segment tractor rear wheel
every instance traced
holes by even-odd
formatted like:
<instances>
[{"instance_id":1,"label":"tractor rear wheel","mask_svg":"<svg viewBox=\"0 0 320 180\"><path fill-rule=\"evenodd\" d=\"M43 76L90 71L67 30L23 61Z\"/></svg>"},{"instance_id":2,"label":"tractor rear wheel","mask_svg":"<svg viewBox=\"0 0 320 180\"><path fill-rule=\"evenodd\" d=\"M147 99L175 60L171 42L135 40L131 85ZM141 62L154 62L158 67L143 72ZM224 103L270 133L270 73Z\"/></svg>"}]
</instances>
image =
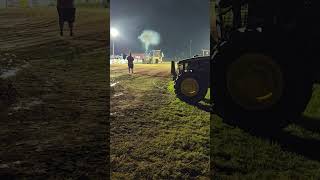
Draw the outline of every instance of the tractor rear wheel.
<instances>
[{"instance_id":1,"label":"tractor rear wheel","mask_svg":"<svg viewBox=\"0 0 320 180\"><path fill-rule=\"evenodd\" d=\"M256 46L251 46L241 47L230 43L225 45L214 57L213 73L212 77L214 81L212 93L213 97L214 106L219 115L228 123L234 125L250 130L264 130L269 131L283 128L291 122L300 118L301 114L305 109L311 97L313 84L308 71L295 55L284 54L280 51L264 50L268 48L260 48Z\"/></svg>"},{"instance_id":2,"label":"tractor rear wheel","mask_svg":"<svg viewBox=\"0 0 320 180\"><path fill-rule=\"evenodd\" d=\"M195 104L204 99L206 95L208 87L208 82L200 78L200 76L194 73L190 72L186 72L181 74L180 74L176 80L174 86L176 96L181 100L190 104Z\"/></svg>"}]
</instances>

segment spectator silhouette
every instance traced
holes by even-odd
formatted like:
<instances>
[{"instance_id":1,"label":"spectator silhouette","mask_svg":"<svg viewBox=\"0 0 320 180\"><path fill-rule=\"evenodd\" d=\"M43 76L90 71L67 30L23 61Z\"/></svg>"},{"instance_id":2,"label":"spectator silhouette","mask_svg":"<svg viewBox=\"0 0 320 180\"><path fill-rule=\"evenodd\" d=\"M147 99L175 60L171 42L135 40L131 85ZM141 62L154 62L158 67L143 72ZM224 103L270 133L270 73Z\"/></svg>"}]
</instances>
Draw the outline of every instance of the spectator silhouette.
<instances>
[{"instance_id":1,"label":"spectator silhouette","mask_svg":"<svg viewBox=\"0 0 320 180\"><path fill-rule=\"evenodd\" d=\"M76 10L74 6L74 0L57 0L57 9L59 17L59 23L60 31L60 35L63 36L63 34L64 22L67 21L69 25L70 32L70 36L73 36L73 24L75 20L75 14Z\"/></svg>"},{"instance_id":2,"label":"spectator silhouette","mask_svg":"<svg viewBox=\"0 0 320 180\"><path fill-rule=\"evenodd\" d=\"M134 65L133 63L134 59L132 56L131 51L130 54L127 58L128 62L128 66L129 72L130 74L130 70L131 68L131 73L133 73L133 69Z\"/></svg>"},{"instance_id":3,"label":"spectator silhouette","mask_svg":"<svg viewBox=\"0 0 320 180\"><path fill-rule=\"evenodd\" d=\"M124 60L128 57L127 56L124 52L123 54L123 58Z\"/></svg>"}]
</instances>

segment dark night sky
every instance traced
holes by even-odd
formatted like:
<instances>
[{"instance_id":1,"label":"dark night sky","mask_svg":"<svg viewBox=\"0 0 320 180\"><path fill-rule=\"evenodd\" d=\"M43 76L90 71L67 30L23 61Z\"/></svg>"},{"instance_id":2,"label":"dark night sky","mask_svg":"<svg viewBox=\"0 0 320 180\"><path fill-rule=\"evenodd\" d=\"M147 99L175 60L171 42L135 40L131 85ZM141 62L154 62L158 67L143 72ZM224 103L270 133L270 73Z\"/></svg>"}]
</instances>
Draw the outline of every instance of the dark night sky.
<instances>
[{"instance_id":1,"label":"dark night sky","mask_svg":"<svg viewBox=\"0 0 320 180\"><path fill-rule=\"evenodd\" d=\"M111 21L110 26L118 29L121 35L115 39L115 52L118 54L122 52L125 48L129 49L133 52L144 52L144 45L139 41L138 36L146 29L150 29L159 32L161 36L161 43L157 46L151 46L151 49L160 49L164 52L165 56L170 58L178 56L179 57L189 57L189 43L192 39L192 49L193 55L201 53L201 48L210 49L210 35L209 12L209 0L111 0L110 4Z\"/></svg>"}]
</instances>

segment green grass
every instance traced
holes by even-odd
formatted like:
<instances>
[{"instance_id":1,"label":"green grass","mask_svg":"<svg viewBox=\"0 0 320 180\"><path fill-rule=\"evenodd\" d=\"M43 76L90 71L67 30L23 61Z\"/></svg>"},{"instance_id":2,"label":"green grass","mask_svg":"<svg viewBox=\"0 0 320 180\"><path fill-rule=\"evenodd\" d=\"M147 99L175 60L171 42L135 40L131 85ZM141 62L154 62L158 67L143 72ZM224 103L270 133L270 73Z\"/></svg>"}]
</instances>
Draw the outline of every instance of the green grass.
<instances>
[{"instance_id":1,"label":"green grass","mask_svg":"<svg viewBox=\"0 0 320 180\"><path fill-rule=\"evenodd\" d=\"M111 117L111 152L112 178L117 179L123 178L142 179L188 179L192 178L203 179L209 179L209 156L210 152L209 143L209 124L210 114L195 107L182 102L176 98L173 92L173 86L169 79L138 75L117 74L118 76L112 76L113 72L111 72L111 80L120 82L111 95L113 96L120 92L126 93L126 98L111 98L112 107L111 112L116 114ZM127 103L130 104L127 108Z\"/></svg>"},{"instance_id":2,"label":"green grass","mask_svg":"<svg viewBox=\"0 0 320 180\"><path fill-rule=\"evenodd\" d=\"M211 116L211 128L210 132L211 136L211 175L218 179L320 179L320 156L318 152L320 143L320 128L319 113L320 103L319 99L320 89L316 84L313 96L305 112L304 118L299 122L291 125L286 128L281 136L272 139L268 137L259 137L248 133L236 127L233 127L223 123L222 119L215 115Z\"/></svg>"},{"instance_id":3,"label":"green grass","mask_svg":"<svg viewBox=\"0 0 320 180\"><path fill-rule=\"evenodd\" d=\"M314 90L312 98L308 105L308 107L305 112L305 115L308 116L316 118L320 118L320 110L319 112L320 106L320 85L317 84L314 86Z\"/></svg>"}]
</instances>

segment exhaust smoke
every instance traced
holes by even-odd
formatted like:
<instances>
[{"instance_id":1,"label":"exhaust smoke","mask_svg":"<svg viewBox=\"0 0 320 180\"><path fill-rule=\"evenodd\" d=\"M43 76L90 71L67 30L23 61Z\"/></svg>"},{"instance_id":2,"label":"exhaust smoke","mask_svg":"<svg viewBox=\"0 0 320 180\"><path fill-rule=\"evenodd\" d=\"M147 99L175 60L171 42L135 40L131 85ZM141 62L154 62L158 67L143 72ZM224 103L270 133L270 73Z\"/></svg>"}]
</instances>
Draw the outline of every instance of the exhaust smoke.
<instances>
[{"instance_id":1,"label":"exhaust smoke","mask_svg":"<svg viewBox=\"0 0 320 180\"><path fill-rule=\"evenodd\" d=\"M153 45L154 46L159 44L160 42L160 34L158 32L151 30L144 30L138 38L143 44L144 44L146 53L148 50L150 45Z\"/></svg>"}]
</instances>

